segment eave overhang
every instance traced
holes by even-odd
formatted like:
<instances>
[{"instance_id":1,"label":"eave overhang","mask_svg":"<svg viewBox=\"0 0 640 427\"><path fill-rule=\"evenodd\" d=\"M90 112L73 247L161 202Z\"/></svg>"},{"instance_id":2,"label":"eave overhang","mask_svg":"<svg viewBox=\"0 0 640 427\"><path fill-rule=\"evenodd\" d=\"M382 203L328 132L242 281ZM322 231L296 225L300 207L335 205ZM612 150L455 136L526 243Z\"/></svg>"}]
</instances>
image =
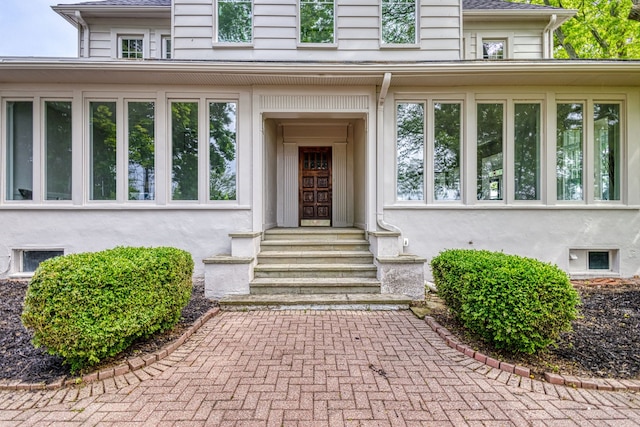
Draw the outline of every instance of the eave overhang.
<instances>
[{"instance_id":1,"label":"eave overhang","mask_svg":"<svg viewBox=\"0 0 640 427\"><path fill-rule=\"evenodd\" d=\"M23 84L34 85L40 84L79 85L102 84L124 86L140 85L201 86L273 86L277 85L296 86L381 86L385 73L392 73L390 87L399 87L522 86L588 86L607 87L640 85L640 61L593 61L587 60L495 61L423 62L391 63L365 62L337 63L246 62L176 61L99 61L50 59L0 58L0 86Z\"/></svg>"},{"instance_id":2,"label":"eave overhang","mask_svg":"<svg viewBox=\"0 0 640 427\"><path fill-rule=\"evenodd\" d=\"M84 5L80 4L63 5L51 6L52 9L66 20L77 28L79 24L75 14L79 11L84 19L105 18L118 18L116 19L136 17L152 18L171 19L171 7L167 6L124 6L102 5Z\"/></svg>"},{"instance_id":3,"label":"eave overhang","mask_svg":"<svg viewBox=\"0 0 640 427\"><path fill-rule=\"evenodd\" d=\"M557 18L558 26L574 17L578 11L571 9L544 9L504 9L500 10L482 9L463 9L463 19L467 22L474 22L485 21L489 22L504 21L516 22L529 21L548 21L554 14Z\"/></svg>"}]
</instances>

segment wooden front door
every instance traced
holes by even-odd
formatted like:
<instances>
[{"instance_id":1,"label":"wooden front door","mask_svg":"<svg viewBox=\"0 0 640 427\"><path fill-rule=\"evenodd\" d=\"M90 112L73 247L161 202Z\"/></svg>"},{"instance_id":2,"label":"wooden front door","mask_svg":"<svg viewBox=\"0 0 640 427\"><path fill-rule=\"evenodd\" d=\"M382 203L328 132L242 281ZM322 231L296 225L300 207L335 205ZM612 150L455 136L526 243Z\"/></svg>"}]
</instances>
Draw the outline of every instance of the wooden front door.
<instances>
[{"instance_id":1,"label":"wooden front door","mask_svg":"<svg viewBox=\"0 0 640 427\"><path fill-rule=\"evenodd\" d=\"M332 208L332 184L331 180L332 174L331 162L332 154L331 147L299 147L299 210L300 226L331 226Z\"/></svg>"}]
</instances>

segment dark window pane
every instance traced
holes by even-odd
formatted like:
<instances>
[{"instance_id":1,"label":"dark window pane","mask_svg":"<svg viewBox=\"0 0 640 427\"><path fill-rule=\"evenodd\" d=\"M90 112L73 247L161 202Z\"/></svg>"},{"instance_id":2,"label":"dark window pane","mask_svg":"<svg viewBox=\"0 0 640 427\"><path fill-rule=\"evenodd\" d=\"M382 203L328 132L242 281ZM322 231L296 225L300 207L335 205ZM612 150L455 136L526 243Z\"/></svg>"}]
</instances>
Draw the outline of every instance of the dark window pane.
<instances>
[{"instance_id":1,"label":"dark window pane","mask_svg":"<svg viewBox=\"0 0 640 427\"><path fill-rule=\"evenodd\" d=\"M588 253L589 257L588 261L589 265L589 270L610 270L609 251L594 251Z\"/></svg>"},{"instance_id":2,"label":"dark window pane","mask_svg":"<svg viewBox=\"0 0 640 427\"><path fill-rule=\"evenodd\" d=\"M64 251L23 251L22 254L22 272L34 272L38 267L40 263L48 259L58 256L64 255Z\"/></svg>"}]
</instances>

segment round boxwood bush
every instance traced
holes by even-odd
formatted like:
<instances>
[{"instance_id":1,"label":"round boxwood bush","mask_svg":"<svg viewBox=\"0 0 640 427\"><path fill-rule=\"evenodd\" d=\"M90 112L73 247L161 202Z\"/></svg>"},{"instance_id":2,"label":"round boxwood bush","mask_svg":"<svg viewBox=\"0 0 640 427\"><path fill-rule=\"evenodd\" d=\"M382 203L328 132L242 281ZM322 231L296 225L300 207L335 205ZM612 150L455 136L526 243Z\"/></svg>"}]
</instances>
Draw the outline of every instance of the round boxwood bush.
<instances>
[{"instance_id":1,"label":"round boxwood bush","mask_svg":"<svg viewBox=\"0 0 640 427\"><path fill-rule=\"evenodd\" d=\"M558 338L561 332L571 330L571 323L577 316L578 295L565 273L556 266L533 259L493 252L473 250L446 250L431 261L433 275L439 294L465 327L478 336L496 347L510 351L531 354L546 347Z\"/></svg>"},{"instance_id":2,"label":"round boxwood bush","mask_svg":"<svg viewBox=\"0 0 640 427\"><path fill-rule=\"evenodd\" d=\"M92 253L71 254L44 261L35 272L27 290L22 317L23 324L34 331L33 344L37 347L44 346L50 354L62 356L74 372L97 363L126 349L133 341L171 328L179 321L182 310L189 301L192 286L193 260L189 252L169 247L148 248L132 247L118 247L113 249Z\"/></svg>"}]
</instances>

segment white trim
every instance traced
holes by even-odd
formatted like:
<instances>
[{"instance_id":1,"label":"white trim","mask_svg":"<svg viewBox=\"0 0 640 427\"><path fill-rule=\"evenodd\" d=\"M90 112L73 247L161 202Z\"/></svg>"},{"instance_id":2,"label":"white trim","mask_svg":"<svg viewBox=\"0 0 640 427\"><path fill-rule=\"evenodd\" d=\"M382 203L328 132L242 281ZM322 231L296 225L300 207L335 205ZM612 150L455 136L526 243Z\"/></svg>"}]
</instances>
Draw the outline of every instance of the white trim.
<instances>
[{"instance_id":1,"label":"white trim","mask_svg":"<svg viewBox=\"0 0 640 427\"><path fill-rule=\"evenodd\" d=\"M338 47L338 36L337 32L338 8L337 0L330 0L333 3L333 41L330 43L321 43L301 42L301 24L300 20L302 15L301 10L301 0L296 0L297 29L296 27L297 35L296 42L298 48L325 49L334 49ZM321 0L326 3L329 3L329 0Z\"/></svg>"},{"instance_id":2,"label":"white trim","mask_svg":"<svg viewBox=\"0 0 640 427\"><path fill-rule=\"evenodd\" d=\"M383 20L383 4L385 0L381 0L379 6L379 49L419 49L421 44L420 43L421 37L420 39L421 6L419 0L413 0L415 8L414 10L415 16L414 29L415 31L413 43L385 43L383 39L383 29L384 25Z\"/></svg>"},{"instance_id":3,"label":"white trim","mask_svg":"<svg viewBox=\"0 0 640 427\"><path fill-rule=\"evenodd\" d=\"M245 0L251 3L250 41L246 42L220 42L218 39L218 5L221 0L212 0L212 18L213 22L212 41L213 48L252 48L254 45L254 32L255 4L254 0Z\"/></svg>"},{"instance_id":4,"label":"white trim","mask_svg":"<svg viewBox=\"0 0 640 427\"><path fill-rule=\"evenodd\" d=\"M140 38L143 42L143 59L150 59L150 29L130 28L111 28L111 58L114 59L134 60L136 59L122 58L121 43L122 38Z\"/></svg>"}]
</instances>

